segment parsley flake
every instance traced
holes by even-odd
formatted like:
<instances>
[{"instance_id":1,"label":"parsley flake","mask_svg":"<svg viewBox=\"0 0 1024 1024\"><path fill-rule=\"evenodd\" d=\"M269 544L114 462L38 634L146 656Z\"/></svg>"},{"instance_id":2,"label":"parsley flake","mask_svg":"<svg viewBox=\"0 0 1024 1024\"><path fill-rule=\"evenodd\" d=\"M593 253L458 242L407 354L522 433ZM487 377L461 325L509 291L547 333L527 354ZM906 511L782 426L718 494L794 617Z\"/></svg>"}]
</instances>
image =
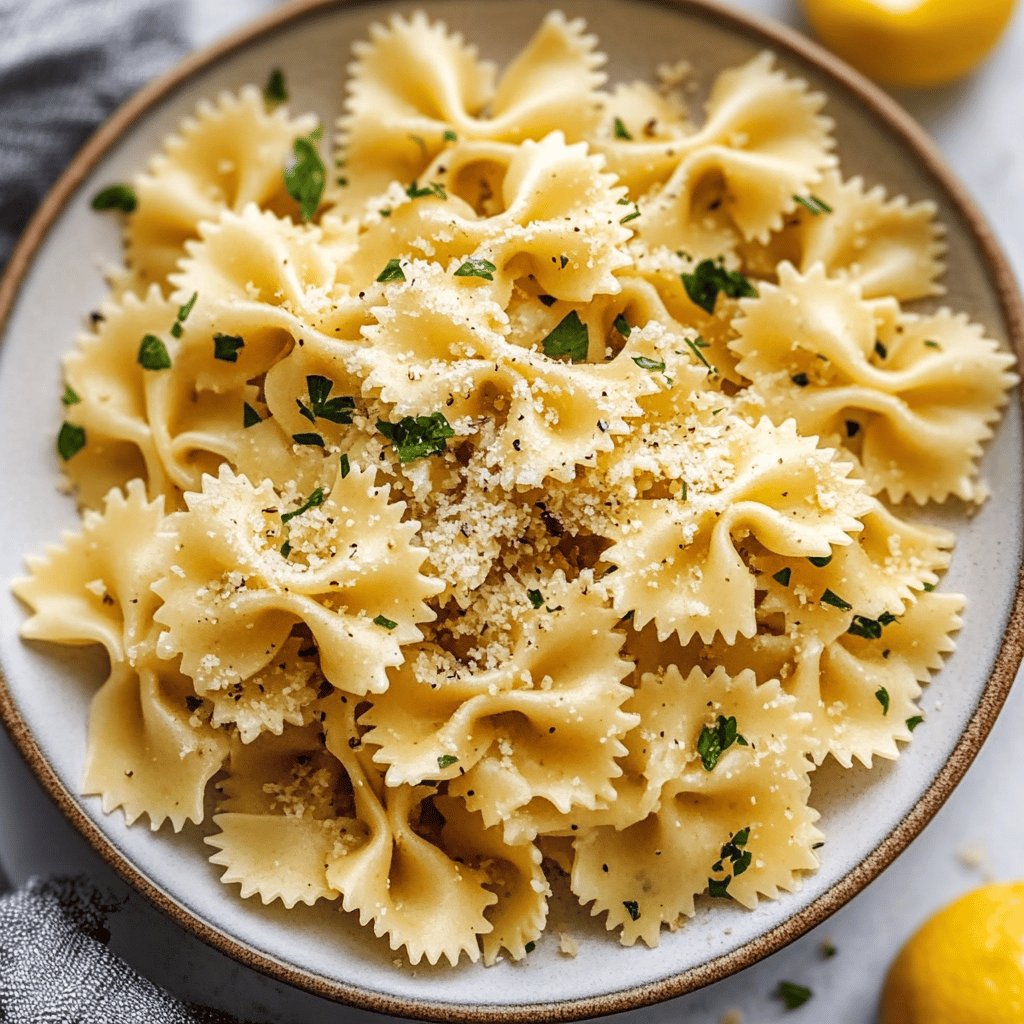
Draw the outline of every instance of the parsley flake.
<instances>
[{"instance_id":1,"label":"parsley flake","mask_svg":"<svg viewBox=\"0 0 1024 1024\"><path fill-rule=\"evenodd\" d=\"M619 223L623 225L628 223L642 216L638 206L635 202L633 211L621 218Z\"/></svg>"},{"instance_id":2,"label":"parsley flake","mask_svg":"<svg viewBox=\"0 0 1024 1024\"><path fill-rule=\"evenodd\" d=\"M633 136L626 127L624 123L617 115L614 119L614 137L617 138L627 140L633 140Z\"/></svg>"},{"instance_id":3,"label":"parsley flake","mask_svg":"<svg viewBox=\"0 0 1024 1024\"><path fill-rule=\"evenodd\" d=\"M719 715L715 726L703 726L697 742L697 750L704 768L708 772L713 771L720 759L723 752L735 743L742 745L748 745L746 739L737 732L737 718Z\"/></svg>"},{"instance_id":4,"label":"parsley flake","mask_svg":"<svg viewBox=\"0 0 1024 1024\"><path fill-rule=\"evenodd\" d=\"M627 900L621 902L633 922L637 921L641 915L637 901Z\"/></svg>"},{"instance_id":5,"label":"parsley flake","mask_svg":"<svg viewBox=\"0 0 1024 1024\"><path fill-rule=\"evenodd\" d=\"M497 268L493 263L483 258L469 258L453 273L457 277L477 277L489 281L493 281L493 274Z\"/></svg>"},{"instance_id":6,"label":"parsley flake","mask_svg":"<svg viewBox=\"0 0 1024 1024\"><path fill-rule=\"evenodd\" d=\"M137 361L144 369L154 371L169 369L172 364L170 356L164 342L154 334L146 334L141 341L137 356Z\"/></svg>"},{"instance_id":7,"label":"parsley flake","mask_svg":"<svg viewBox=\"0 0 1024 1024\"><path fill-rule=\"evenodd\" d=\"M63 461L68 461L86 445L86 428L64 421L58 433L56 444L58 453Z\"/></svg>"},{"instance_id":8,"label":"parsley flake","mask_svg":"<svg viewBox=\"0 0 1024 1024\"><path fill-rule=\"evenodd\" d=\"M530 941L525 944L524 949L527 954L531 953L536 949L536 944L534 941Z\"/></svg>"},{"instance_id":9,"label":"parsley flake","mask_svg":"<svg viewBox=\"0 0 1024 1024\"><path fill-rule=\"evenodd\" d=\"M412 183L405 190L408 197L413 200L426 197L431 196L444 200L448 198L446 191L439 182L430 182L426 185L420 186L415 178Z\"/></svg>"},{"instance_id":10,"label":"parsley flake","mask_svg":"<svg viewBox=\"0 0 1024 1024\"><path fill-rule=\"evenodd\" d=\"M321 487L317 487L310 495L308 499L298 508L290 512L282 514L281 519L283 524L286 524L298 516L313 508L321 506L325 499L324 491Z\"/></svg>"},{"instance_id":11,"label":"parsley flake","mask_svg":"<svg viewBox=\"0 0 1024 1024\"><path fill-rule=\"evenodd\" d=\"M640 368L653 371L665 371L667 365L662 361L654 360L645 356L632 357L634 363Z\"/></svg>"},{"instance_id":12,"label":"parsley flake","mask_svg":"<svg viewBox=\"0 0 1024 1024\"><path fill-rule=\"evenodd\" d=\"M555 297L547 294L541 294L536 297L542 304L548 307L552 306L557 300Z\"/></svg>"},{"instance_id":13,"label":"parsley flake","mask_svg":"<svg viewBox=\"0 0 1024 1024\"><path fill-rule=\"evenodd\" d=\"M95 194L91 201L91 208L96 211L104 211L116 209L126 213L131 213L137 208L137 197L133 188L127 184L119 183L105 187Z\"/></svg>"},{"instance_id":14,"label":"parsley flake","mask_svg":"<svg viewBox=\"0 0 1024 1024\"><path fill-rule=\"evenodd\" d=\"M812 556L807 559L814 566L819 568L827 566L832 560L832 554L830 553L825 556Z\"/></svg>"},{"instance_id":15,"label":"parsley flake","mask_svg":"<svg viewBox=\"0 0 1024 1024\"><path fill-rule=\"evenodd\" d=\"M924 341L923 344L927 347L935 349L941 349L941 344L937 341L929 339Z\"/></svg>"},{"instance_id":16,"label":"parsley flake","mask_svg":"<svg viewBox=\"0 0 1024 1024\"><path fill-rule=\"evenodd\" d=\"M405 464L420 458L440 454L445 451L447 439L454 436L454 431L443 414L438 411L427 416L406 416L396 423L378 420L376 426L379 432L390 441L398 454L400 463Z\"/></svg>"},{"instance_id":17,"label":"parsley flake","mask_svg":"<svg viewBox=\"0 0 1024 1024\"><path fill-rule=\"evenodd\" d=\"M398 258L394 258L389 260L385 267L376 278L377 282L403 281L407 280Z\"/></svg>"},{"instance_id":18,"label":"parsley flake","mask_svg":"<svg viewBox=\"0 0 1024 1024\"><path fill-rule=\"evenodd\" d=\"M63 405L68 406L80 403L81 399L80 397L70 385L66 385L61 400Z\"/></svg>"},{"instance_id":19,"label":"parsley flake","mask_svg":"<svg viewBox=\"0 0 1024 1024\"><path fill-rule=\"evenodd\" d=\"M721 262L709 258L700 262L693 273L682 273L681 278L688 296L695 304L709 313L714 313L717 298L720 292L731 298L758 297L758 291L741 272L727 270Z\"/></svg>"},{"instance_id":20,"label":"parsley flake","mask_svg":"<svg viewBox=\"0 0 1024 1024\"><path fill-rule=\"evenodd\" d=\"M784 587L789 587L792 572L790 567L785 567L771 576L774 580Z\"/></svg>"},{"instance_id":21,"label":"parsley flake","mask_svg":"<svg viewBox=\"0 0 1024 1024\"><path fill-rule=\"evenodd\" d=\"M884 612L876 619L872 619L866 616L855 614L847 631L850 634L866 639L873 640L881 638L884 627L896 621L896 616L888 612Z\"/></svg>"},{"instance_id":22,"label":"parsley flake","mask_svg":"<svg viewBox=\"0 0 1024 1024\"><path fill-rule=\"evenodd\" d=\"M888 354L886 346L879 340L876 340L874 346L874 353L881 359L886 359Z\"/></svg>"},{"instance_id":23,"label":"parsley flake","mask_svg":"<svg viewBox=\"0 0 1024 1024\"><path fill-rule=\"evenodd\" d=\"M623 338L628 339L632 331L632 327L625 318L624 314L620 313L615 318L613 322L613 327Z\"/></svg>"},{"instance_id":24,"label":"parsley flake","mask_svg":"<svg viewBox=\"0 0 1024 1024\"><path fill-rule=\"evenodd\" d=\"M708 896L715 898L729 898L728 887L732 879L732 875L728 875L723 879L718 879L708 878Z\"/></svg>"},{"instance_id":25,"label":"parsley flake","mask_svg":"<svg viewBox=\"0 0 1024 1024\"><path fill-rule=\"evenodd\" d=\"M815 195L811 194L807 197L793 195L793 199L808 210L815 217L825 214L832 214L833 208Z\"/></svg>"},{"instance_id":26,"label":"parsley flake","mask_svg":"<svg viewBox=\"0 0 1024 1024\"><path fill-rule=\"evenodd\" d=\"M534 609L539 609L544 603L544 599L542 593L536 589L527 590L527 595Z\"/></svg>"},{"instance_id":27,"label":"parsley flake","mask_svg":"<svg viewBox=\"0 0 1024 1024\"><path fill-rule=\"evenodd\" d=\"M264 101L268 109L271 110L283 103L287 102L289 97L284 74L281 69L274 67L269 74L263 92Z\"/></svg>"},{"instance_id":28,"label":"parsley flake","mask_svg":"<svg viewBox=\"0 0 1024 1024\"><path fill-rule=\"evenodd\" d=\"M692 353L708 370L712 374L717 373L717 368L713 366L706 358L701 350L710 347L710 344L699 335L694 339L689 338L683 339Z\"/></svg>"},{"instance_id":29,"label":"parsley flake","mask_svg":"<svg viewBox=\"0 0 1024 1024\"><path fill-rule=\"evenodd\" d=\"M437 765L440 770L444 770L459 762L459 759L456 755L446 754L437 756Z\"/></svg>"},{"instance_id":30,"label":"parsley flake","mask_svg":"<svg viewBox=\"0 0 1024 1024\"><path fill-rule=\"evenodd\" d=\"M802 1006L810 1000L813 994L808 987L787 981L780 981L775 993L775 997L781 1000L787 1010L793 1010Z\"/></svg>"},{"instance_id":31,"label":"parsley flake","mask_svg":"<svg viewBox=\"0 0 1024 1024\"><path fill-rule=\"evenodd\" d=\"M848 611L852 610L852 605L847 602L830 590L826 588L820 599L820 603L829 605L843 611Z\"/></svg>"},{"instance_id":32,"label":"parsley flake","mask_svg":"<svg viewBox=\"0 0 1024 1024\"><path fill-rule=\"evenodd\" d=\"M378 614L373 620L373 623L390 631L396 628L398 624L396 621L389 619L382 614Z\"/></svg>"},{"instance_id":33,"label":"parsley flake","mask_svg":"<svg viewBox=\"0 0 1024 1024\"><path fill-rule=\"evenodd\" d=\"M332 380L321 375L307 375L306 379L309 402L308 406L300 399L296 399L299 413L311 423L315 423L318 418L340 425L348 425L352 423L352 417L356 402L352 396L338 396L328 398L335 384Z\"/></svg>"},{"instance_id":34,"label":"parsley flake","mask_svg":"<svg viewBox=\"0 0 1024 1024\"><path fill-rule=\"evenodd\" d=\"M238 359L238 352L245 344L242 337L229 335L221 333L215 333L213 337L214 351L214 359L235 363Z\"/></svg>"},{"instance_id":35,"label":"parsley flake","mask_svg":"<svg viewBox=\"0 0 1024 1024\"><path fill-rule=\"evenodd\" d=\"M295 444L307 446L315 446L325 448L325 443L323 437L317 433L311 432L306 433L301 433L293 434L292 439Z\"/></svg>"},{"instance_id":36,"label":"parsley flake","mask_svg":"<svg viewBox=\"0 0 1024 1024\"><path fill-rule=\"evenodd\" d=\"M883 709L883 716L887 716L890 706L890 697L887 689L883 686L878 689L874 695Z\"/></svg>"},{"instance_id":37,"label":"parsley flake","mask_svg":"<svg viewBox=\"0 0 1024 1024\"><path fill-rule=\"evenodd\" d=\"M285 540L279 549L280 553L283 557L287 559L290 555L292 548L290 540Z\"/></svg>"},{"instance_id":38,"label":"parsley flake","mask_svg":"<svg viewBox=\"0 0 1024 1024\"><path fill-rule=\"evenodd\" d=\"M926 592L933 592L936 588L936 583L925 583L922 589Z\"/></svg>"},{"instance_id":39,"label":"parsley flake","mask_svg":"<svg viewBox=\"0 0 1024 1024\"><path fill-rule=\"evenodd\" d=\"M906 725L908 730L912 733L924 720L923 716L917 715L910 718L906 719Z\"/></svg>"},{"instance_id":40,"label":"parsley flake","mask_svg":"<svg viewBox=\"0 0 1024 1024\"><path fill-rule=\"evenodd\" d=\"M347 453L340 456L340 471L341 479L345 479L349 474L351 470L350 461Z\"/></svg>"},{"instance_id":41,"label":"parsley flake","mask_svg":"<svg viewBox=\"0 0 1024 1024\"><path fill-rule=\"evenodd\" d=\"M819 948L823 959L831 959L837 954L838 950L834 943L828 940L824 940Z\"/></svg>"},{"instance_id":42,"label":"parsley flake","mask_svg":"<svg viewBox=\"0 0 1024 1024\"><path fill-rule=\"evenodd\" d=\"M808 373L800 372L791 376L792 383L801 388L806 387L810 384Z\"/></svg>"},{"instance_id":43,"label":"parsley flake","mask_svg":"<svg viewBox=\"0 0 1024 1024\"><path fill-rule=\"evenodd\" d=\"M255 408L248 403L244 403L243 408L243 428L247 429L261 422L261 417Z\"/></svg>"},{"instance_id":44,"label":"parsley flake","mask_svg":"<svg viewBox=\"0 0 1024 1024\"><path fill-rule=\"evenodd\" d=\"M198 293L194 292L188 301L180 307L176 315L175 321L170 328L170 332L174 338L181 338L183 333L183 325L191 313L194 307L198 297Z\"/></svg>"},{"instance_id":45,"label":"parsley flake","mask_svg":"<svg viewBox=\"0 0 1024 1024\"><path fill-rule=\"evenodd\" d=\"M543 353L553 359L568 355L574 364L586 360L589 344L588 326L582 322L577 312L573 310L563 318L555 328L542 340Z\"/></svg>"},{"instance_id":46,"label":"parsley flake","mask_svg":"<svg viewBox=\"0 0 1024 1024\"><path fill-rule=\"evenodd\" d=\"M287 192L298 204L302 220L307 223L313 218L321 201L326 181L326 169L315 144L317 140L316 133L311 133L310 137L298 137L293 144L294 161L284 171L284 180Z\"/></svg>"},{"instance_id":47,"label":"parsley flake","mask_svg":"<svg viewBox=\"0 0 1024 1024\"><path fill-rule=\"evenodd\" d=\"M443 133L443 140L447 142L456 142L458 137L456 132L450 129L446 129Z\"/></svg>"}]
</instances>

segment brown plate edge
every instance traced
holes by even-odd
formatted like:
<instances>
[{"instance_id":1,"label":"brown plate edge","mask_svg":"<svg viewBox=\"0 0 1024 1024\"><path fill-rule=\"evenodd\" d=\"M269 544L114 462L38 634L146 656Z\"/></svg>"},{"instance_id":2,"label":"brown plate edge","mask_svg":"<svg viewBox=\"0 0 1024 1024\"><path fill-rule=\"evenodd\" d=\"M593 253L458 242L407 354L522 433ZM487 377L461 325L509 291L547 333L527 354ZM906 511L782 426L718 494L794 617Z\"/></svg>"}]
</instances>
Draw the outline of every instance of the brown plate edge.
<instances>
[{"instance_id":1,"label":"brown plate edge","mask_svg":"<svg viewBox=\"0 0 1024 1024\"><path fill-rule=\"evenodd\" d=\"M915 807L854 870L792 918L732 952L677 975L602 996L514 1007L480 1004L472 1006L402 998L324 979L283 963L242 944L184 908L134 866L85 814L46 760L16 707L0 671L0 718L19 751L52 799L89 844L131 885L177 923L208 944L253 969L314 994L380 1013L441 1022L459 1019L497 1024L525 1024L536 1021L572 1021L639 1008L693 991L744 969L787 945L828 918L881 873L904 850L944 804L973 761L1002 708L1024 655L1024 568L1022 564L1003 643L977 707L950 756ZM826 50L787 27L727 8L715 0L644 0L651 3L713 17L736 30L765 39L773 47L816 67L852 93L907 143L963 217L990 270L1015 354L1024 363L1024 306L1009 263L988 223L921 127L892 98ZM124 131L192 75L281 27L336 7L360 5L368 0L296 0L284 9L265 16L183 61L128 100L92 135L54 185L22 234L0 282L0 329L2 333L35 253L71 196Z\"/></svg>"}]
</instances>

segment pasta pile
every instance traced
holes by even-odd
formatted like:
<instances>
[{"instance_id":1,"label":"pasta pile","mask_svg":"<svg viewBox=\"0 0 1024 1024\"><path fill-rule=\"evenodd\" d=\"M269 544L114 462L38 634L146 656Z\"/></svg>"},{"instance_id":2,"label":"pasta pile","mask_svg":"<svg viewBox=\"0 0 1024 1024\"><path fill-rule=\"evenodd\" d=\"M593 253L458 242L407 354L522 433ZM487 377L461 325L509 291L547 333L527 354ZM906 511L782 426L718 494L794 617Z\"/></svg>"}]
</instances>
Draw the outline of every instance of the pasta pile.
<instances>
[{"instance_id":1,"label":"pasta pile","mask_svg":"<svg viewBox=\"0 0 1024 1024\"><path fill-rule=\"evenodd\" d=\"M659 83L605 86L601 55L582 24L553 13L500 75L457 35L420 14L379 25L356 49L334 155L323 163L317 119L288 113L283 78L202 104L134 182L125 226L126 268L88 333L67 358L61 452L83 508L82 530L36 558L15 590L31 609L24 637L107 648L111 674L93 699L83 791L154 828L204 822L224 881L287 907L332 899L415 963L525 957L546 926L550 870L567 871L572 892L629 945L680 925L703 894L749 906L797 887L823 840L809 799L815 766L895 757L921 719L916 700L961 626L962 597L935 591L954 537L896 514L895 503L980 502L979 457L1014 380L1011 357L965 316L904 305L941 294L943 239L930 202L912 203L840 174L823 98L762 54L715 79L703 110L691 120L684 68L666 69Z\"/></svg>"}]
</instances>

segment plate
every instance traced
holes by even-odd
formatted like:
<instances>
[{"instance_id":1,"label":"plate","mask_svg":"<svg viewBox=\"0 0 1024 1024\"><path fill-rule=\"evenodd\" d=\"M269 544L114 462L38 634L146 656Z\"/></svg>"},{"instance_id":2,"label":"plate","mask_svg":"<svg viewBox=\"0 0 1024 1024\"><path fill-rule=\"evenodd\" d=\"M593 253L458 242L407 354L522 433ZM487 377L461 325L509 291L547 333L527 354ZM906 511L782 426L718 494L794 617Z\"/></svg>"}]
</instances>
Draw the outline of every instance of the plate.
<instances>
[{"instance_id":1,"label":"plate","mask_svg":"<svg viewBox=\"0 0 1024 1024\"><path fill-rule=\"evenodd\" d=\"M926 725L901 760L866 770L818 769L813 796L827 838L822 867L798 892L749 911L730 905L707 906L654 950L621 947L600 923L562 901L555 915L580 943L578 957L565 959L549 934L523 963L410 968L334 907L281 909L241 900L208 862L200 827L189 827L183 836L126 827L120 814L103 815L98 799L76 795L84 759L88 701L104 675L103 656L88 649L58 649L22 643L16 634L25 615L6 582L23 571L23 556L78 525L71 499L56 492L58 473L51 443L59 424L59 359L105 292L102 272L120 253L117 221L92 214L87 201L101 185L131 176L199 99L264 78L274 65L286 70L295 110L313 110L329 125L339 112L348 47L391 12L423 8L479 44L483 56L503 62L525 42L550 5L532 0L357 3L318 1L297 4L185 64L132 100L95 136L61 179L28 230L0 287L0 427L5 443L6 496L0 516L5 543L0 551L0 711L9 730L40 780L87 840L147 897L208 942L260 971L326 996L383 1012L439 1020L566 1020L637 1007L692 990L751 964L815 926L867 884L917 835L963 775L998 713L1020 661L1024 602L1018 580L1022 556L1022 409L1013 401L987 452L982 470L993 488L990 502L959 526L959 543L943 589L967 593L969 604L957 651L925 692ZM610 79L650 78L659 63L688 59L701 83L767 47L775 51L784 67L828 93L844 171L916 199L933 199L948 230L947 304L966 312L1008 347L1021 351L1024 315L1008 266L978 213L914 123L878 91L800 37L696 0L589 0L563 6L569 16L584 15L608 54ZM957 525L963 517L955 511L933 517Z\"/></svg>"}]
</instances>

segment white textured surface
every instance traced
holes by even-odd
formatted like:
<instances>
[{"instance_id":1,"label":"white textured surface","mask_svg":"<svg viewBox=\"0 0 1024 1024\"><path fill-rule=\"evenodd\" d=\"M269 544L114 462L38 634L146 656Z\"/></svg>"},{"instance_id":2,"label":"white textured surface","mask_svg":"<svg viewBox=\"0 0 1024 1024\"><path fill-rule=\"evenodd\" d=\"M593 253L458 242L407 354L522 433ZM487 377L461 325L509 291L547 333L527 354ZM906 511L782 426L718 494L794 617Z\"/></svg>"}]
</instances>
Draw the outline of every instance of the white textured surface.
<instances>
[{"instance_id":1,"label":"white textured surface","mask_svg":"<svg viewBox=\"0 0 1024 1024\"><path fill-rule=\"evenodd\" d=\"M819 930L756 967L700 993L616 1019L625 1022L717 1022L730 1009L742 1010L746 1024L807 1020L828 1024L867 1024L875 1019L877 996L885 967L906 935L932 909L980 881L982 874L959 863L958 850L981 848L996 878L1024 874L1017 850L1024 848L1024 825L1006 809L1021 806L1024 784L1008 751L1024 722L1024 691L1018 689L968 777L924 835L872 886ZM901 98L931 133L999 231L1019 274L1024 266L1024 211L1014 195L1024 167L1024 140L1012 129L1020 123L1016 103L1024 83L1024 72L1015 58L1024 44L1024 19L1018 19L1010 38L993 61L968 83L925 95ZM152 929L151 945L133 950L136 963L187 998L211 1001L255 1019L295 1022L357 1022L383 1019L329 1005L282 988L249 973L168 927ZM26 808L14 818L14 808L0 806L0 823L18 820L39 835L48 835L55 866L88 860L88 854L42 801L26 794ZM273 5L261 0L226 0L218 5L195 4L196 43L200 45ZM795 1014L784 1014L769 996L781 978L808 984L815 992L814 1000ZM793 5L785 0L748 0L735 6L799 25ZM137 899L118 917L144 920L154 912ZM826 962L820 957L820 944L827 936L838 948L838 956ZM42 863L11 863L15 877Z\"/></svg>"}]
</instances>

